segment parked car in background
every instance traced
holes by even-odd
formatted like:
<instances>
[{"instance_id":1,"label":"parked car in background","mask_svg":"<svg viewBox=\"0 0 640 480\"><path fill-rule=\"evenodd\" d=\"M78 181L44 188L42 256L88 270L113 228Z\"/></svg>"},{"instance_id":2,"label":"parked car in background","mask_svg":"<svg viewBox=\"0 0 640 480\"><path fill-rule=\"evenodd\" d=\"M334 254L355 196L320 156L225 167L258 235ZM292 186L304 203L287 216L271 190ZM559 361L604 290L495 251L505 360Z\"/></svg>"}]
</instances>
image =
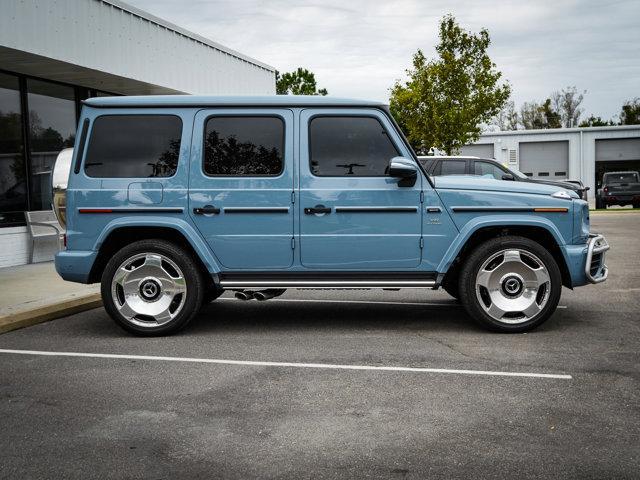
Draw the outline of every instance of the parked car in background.
<instances>
[{"instance_id":1,"label":"parked car in background","mask_svg":"<svg viewBox=\"0 0 640 480\"><path fill-rule=\"evenodd\" d=\"M67 171L68 185L57 182L55 208L61 223L66 220L65 248L55 255L56 270L66 281L100 283L105 310L122 328L139 335L164 335L183 329L203 305L230 289L240 300L269 300L288 289L442 288L460 300L470 316L486 328L504 332L528 332L548 319L557 307L563 285L569 288L607 280L605 253L609 247L604 237L590 232L588 205L572 191L544 184L467 176L428 176L385 105L375 102L306 96L211 97L163 96L92 98L84 101L74 151L60 154L59 167Z\"/></svg>"},{"instance_id":2,"label":"parked car in background","mask_svg":"<svg viewBox=\"0 0 640 480\"><path fill-rule=\"evenodd\" d=\"M575 191L581 199L587 201L588 197L587 192L590 188L584 186L581 181L573 180L562 181L533 179L529 177L516 169L511 169L500 163L492 159L488 159L476 157L456 156L418 156L419 160L429 174L433 176L450 175L468 175L487 176L499 180L517 181L542 184L551 185Z\"/></svg>"},{"instance_id":3,"label":"parked car in background","mask_svg":"<svg viewBox=\"0 0 640 480\"><path fill-rule=\"evenodd\" d=\"M622 206L631 205L635 208L640 208L640 180L639 173L634 171L623 171L619 172L610 172L604 173L600 187L597 192L596 199L596 209L605 209L609 206L616 205Z\"/></svg>"}]
</instances>

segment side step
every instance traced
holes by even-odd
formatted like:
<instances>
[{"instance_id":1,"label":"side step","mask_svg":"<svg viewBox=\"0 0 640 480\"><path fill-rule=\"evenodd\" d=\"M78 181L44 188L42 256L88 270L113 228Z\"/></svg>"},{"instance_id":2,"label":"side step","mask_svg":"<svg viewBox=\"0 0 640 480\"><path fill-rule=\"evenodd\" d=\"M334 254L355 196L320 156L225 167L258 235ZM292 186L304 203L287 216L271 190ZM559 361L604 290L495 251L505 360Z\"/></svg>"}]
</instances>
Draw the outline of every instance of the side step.
<instances>
[{"instance_id":1,"label":"side step","mask_svg":"<svg viewBox=\"0 0 640 480\"><path fill-rule=\"evenodd\" d=\"M358 288L436 288L436 272L227 272L220 274L220 286L225 289L299 288L339 289Z\"/></svg>"}]
</instances>

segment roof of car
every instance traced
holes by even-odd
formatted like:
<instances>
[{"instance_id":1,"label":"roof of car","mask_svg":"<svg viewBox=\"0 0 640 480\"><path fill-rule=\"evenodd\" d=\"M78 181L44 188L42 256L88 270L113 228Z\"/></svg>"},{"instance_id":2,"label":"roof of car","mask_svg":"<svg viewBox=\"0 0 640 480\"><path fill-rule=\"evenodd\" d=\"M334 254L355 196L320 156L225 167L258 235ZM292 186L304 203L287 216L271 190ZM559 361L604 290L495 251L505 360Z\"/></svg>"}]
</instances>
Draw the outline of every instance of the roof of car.
<instances>
[{"instance_id":1,"label":"roof of car","mask_svg":"<svg viewBox=\"0 0 640 480\"><path fill-rule=\"evenodd\" d=\"M132 96L96 97L85 100L84 103L92 107L109 108L144 107L190 107L213 106L274 106L283 107L305 106L370 107L385 107L385 103L358 99L340 98L324 96L275 95L267 96L211 96L189 95L157 95L155 96Z\"/></svg>"}]
</instances>

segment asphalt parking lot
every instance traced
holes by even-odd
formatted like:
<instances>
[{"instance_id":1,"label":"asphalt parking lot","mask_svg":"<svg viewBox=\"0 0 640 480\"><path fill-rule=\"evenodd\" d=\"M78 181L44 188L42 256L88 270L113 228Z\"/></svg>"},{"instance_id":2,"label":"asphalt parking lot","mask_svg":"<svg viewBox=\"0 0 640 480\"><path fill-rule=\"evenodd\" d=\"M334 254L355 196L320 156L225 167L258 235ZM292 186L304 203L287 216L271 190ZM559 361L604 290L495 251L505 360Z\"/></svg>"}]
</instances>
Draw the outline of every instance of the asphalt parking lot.
<instances>
[{"instance_id":1,"label":"asphalt parking lot","mask_svg":"<svg viewBox=\"0 0 640 480\"><path fill-rule=\"evenodd\" d=\"M607 262L612 272L606 284L564 291L556 316L535 332L517 335L491 334L477 328L446 293L415 290L396 292L360 291L289 291L280 299L259 303L224 298L207 307L187 330L175 337L148 339L131 337L116 327L101 309L0 335L0 349L125 355L120 358L0 353L0 470L2 478L495 478L520 477L637 478L640 467L640 242L640 214L606 214L592 217L593 230L604 233L612 246ZM187 359L230 360L246 363L207 363ZM528 376L507 376L503 373L532 373ZM349 370L338 366L363 366Z\"/></svg>"}]
</instances>

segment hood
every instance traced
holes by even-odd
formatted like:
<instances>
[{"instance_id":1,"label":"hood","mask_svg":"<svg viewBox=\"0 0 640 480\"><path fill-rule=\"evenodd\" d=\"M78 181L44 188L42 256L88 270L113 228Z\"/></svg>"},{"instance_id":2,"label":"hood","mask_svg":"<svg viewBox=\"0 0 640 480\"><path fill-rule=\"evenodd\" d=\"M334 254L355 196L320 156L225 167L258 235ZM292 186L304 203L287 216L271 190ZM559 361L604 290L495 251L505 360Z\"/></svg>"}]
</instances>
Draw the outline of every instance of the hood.
<instances>
[{"instance_id":1,"label":"hood","mask_svg":"<svg viewBox=\"0 0 640 480\"><path fill-rule=\"evenodd\" d=\"M570 182L566 182L554 180L530 179L526 180L531 183L543 184L555 186L569 190L578 191L585 189L579 185Z\"/></svg>"},{"instance_id":2,"label":"hood","mask_svg":"<svg viewBox=\"0 0 640 480\"><path fill-rule=\"evenodd\" d=\"M490 191L546 195L550 195L560 190L567 190L573 198L579 198L573 189L566 189L560 186L546 184L534 182L524 182L505 180L497 180L495 179L468 175L453 175L451 176L445 176L431 177L436 189L441 190L467 190Z\"/></svg>"}]
</instances>

